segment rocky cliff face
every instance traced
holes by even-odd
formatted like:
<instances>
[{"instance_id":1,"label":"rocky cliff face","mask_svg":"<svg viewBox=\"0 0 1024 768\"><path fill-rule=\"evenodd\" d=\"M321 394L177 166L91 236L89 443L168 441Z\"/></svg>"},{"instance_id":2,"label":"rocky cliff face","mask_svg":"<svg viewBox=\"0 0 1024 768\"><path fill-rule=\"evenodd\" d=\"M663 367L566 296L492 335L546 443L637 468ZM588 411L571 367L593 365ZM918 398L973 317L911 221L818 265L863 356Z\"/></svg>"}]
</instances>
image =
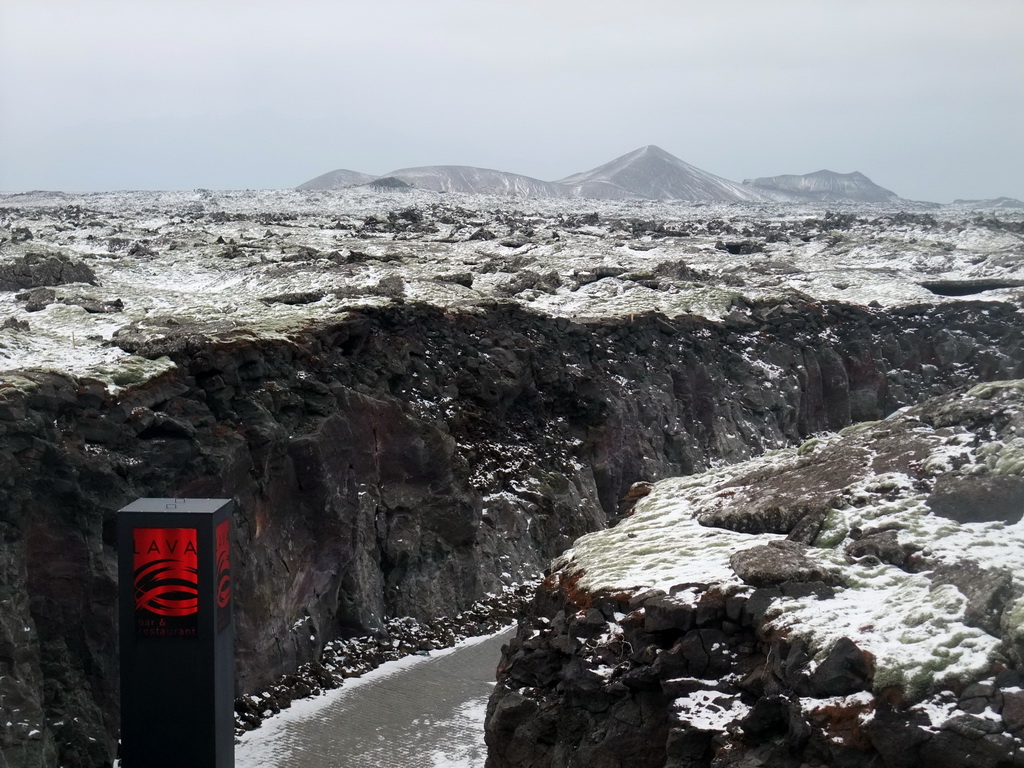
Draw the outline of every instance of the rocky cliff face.
<instances>
[{"instance_id":1,"label":"rocky cliff face","mask_svg":"<svg viewBox=\"0 0 1024 768\"><path fill-rule=\"evenodd\" d=\"M239 691L251 689L311 658L333 637L378 626L385 615L429 617L454 612L503 583L531 575L582 533L602 526L632 482L693 473L720 459L732 462L857 420L872 419L958 384L1024 374L1021 316L1007 303L958 303L883 311L829 303L754 303L722 322L652 313L588 324L540 315L505 302L461 311L403 303L354 311L273 339L239 332L213 337L181 325L160 337L119 333L114 343L139 356L170 358L165 374L114 391L99 381L42 372L5 376L0 391L0 561L4 610L0 616L0 688L6 719L0 725L4 759L9 766L100 766L113 755L118 723L117 697L114 524L116 509L140 496L233 497L237 503L236 580Z\"/></svg>"},{"instance_id":2,"label":"rocky cliff face","mask_svg":"<svg viewBox=\"0 0 1024 768\"><path fill-rule=\"evenodd\" d=\"M1024 612L1023 453L1024 381L979 386L779 452L696 476L659 482L620 526L581 538L544 582L514 641L505 649L487 718L488 766L717 766L982 766L990 768L1023 764L1024 704Z\"/></svg>"}]
</instances>

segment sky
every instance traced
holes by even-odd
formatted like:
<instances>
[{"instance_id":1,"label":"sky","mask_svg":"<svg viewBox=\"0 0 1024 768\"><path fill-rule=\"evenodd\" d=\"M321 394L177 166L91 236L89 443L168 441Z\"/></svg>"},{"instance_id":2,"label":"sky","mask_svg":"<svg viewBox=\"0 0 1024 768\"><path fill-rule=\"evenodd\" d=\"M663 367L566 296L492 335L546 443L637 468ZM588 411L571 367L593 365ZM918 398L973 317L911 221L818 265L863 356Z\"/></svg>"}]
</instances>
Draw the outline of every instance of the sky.
<instances>
[{"instance_id":1,"label":"sky","mask_svg":"<svg viewBox=\"0 0 1024 768\"><path fill-rule=\"evenodd\" d=\"M0 0L0 190L237 189L288 188L338 167L378 174L404 167L449 164L496 168L552 181L602 164L643 145L655 144L695 166L735 181L760 176L828 170L863 173L904 198L948 202L956 198L1024 197L1024 3L1019 0L628 0L112 0Z\"/></svg>"}]
</instances>

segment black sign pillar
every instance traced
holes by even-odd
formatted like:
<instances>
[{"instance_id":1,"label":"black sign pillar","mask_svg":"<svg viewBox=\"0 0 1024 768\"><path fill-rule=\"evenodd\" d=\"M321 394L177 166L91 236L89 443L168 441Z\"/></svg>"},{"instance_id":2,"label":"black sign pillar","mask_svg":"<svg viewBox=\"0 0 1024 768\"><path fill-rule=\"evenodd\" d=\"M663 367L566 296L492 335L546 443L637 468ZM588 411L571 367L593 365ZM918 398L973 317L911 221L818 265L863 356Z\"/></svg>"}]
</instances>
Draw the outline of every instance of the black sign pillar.
<instances>
[{"instance_id":1,"label":"black sign pillar","mask_svg":"<svg viewBox=\"0 0 1024 768\"><path fill-rule=\"evenodd\" d=\"M118 522L121 707L121 765L125 768L234 768L234 635L230 570L232 501L224 499L170 499L142 498L119 510Z\"/></svg>"}]
</instances>

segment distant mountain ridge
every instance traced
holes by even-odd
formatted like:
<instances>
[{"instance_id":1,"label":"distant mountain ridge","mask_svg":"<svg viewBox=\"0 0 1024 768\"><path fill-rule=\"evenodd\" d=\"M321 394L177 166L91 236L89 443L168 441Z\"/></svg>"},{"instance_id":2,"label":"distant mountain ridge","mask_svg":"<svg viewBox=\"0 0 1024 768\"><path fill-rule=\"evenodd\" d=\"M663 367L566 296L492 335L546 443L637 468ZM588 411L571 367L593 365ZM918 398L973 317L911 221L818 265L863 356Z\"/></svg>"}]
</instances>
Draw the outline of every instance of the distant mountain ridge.
<instances>
[{"instance_id":1,"label":"distant mountain ridge","mask_svg":"<svg viewBox=\"0 0 1024 768\"><path fill-rule=\"evenodd\" d=\"M1024 208L1024 201L1017 199L1004 196L992 199L957 199L953 201L952 205L971 206L981 208L994 208L1017 209Z\"/></svg>"},{"instance_id":2,"label":"distant mountain ridge","mask_svg":"<svg viewBox=\"0 0 1024 768\"><path fill-rule=\"evenodd\" d=\"M899 199L895 193L876 184L863 174L856 172L843 174L827 170L821 170L813 173L801 175L784 175L743 180L744 185L770 193L779 193L796 196L801 199L830 202L885 202Z\"/></svg>"},{"instance_id":3,"label":"distant mountain ridge","mask_svg":"<svg viewBox=\"0 0 1024 768\"><path fill-rule=\"evenodd\" d=\"M877 185L859 172L841 174L825 170L801 176L789 175L753 179L737 183L698 168L653 145L646 145L592 169L552 182L498 170L465 166L445 165L402 168L377 177L343 168L324 174L297 186L298 190L337 189L370 185L381 179L398 180L414 188L443 192L492 194L531 198L573 198L673 200L698 203L769 202L882 202L900 199L896 194Z\"/></svg>"},{"instance_id":4,"label":"distant mountain ridge","mask_svg":"<svg viewBox=\"0 0 1024 768\"><path fill-rule=\"evenodd\" d=\"M379 178L373 175L345 169L338 169L318 176L300 185L295 189L304 190L336 189L367 184Z\"/></svg>"},{"instance_id":5,"label":"distant mountain ridge","mask_svg":"<svg viewBox=\"0 0 1024 768\"><path fill-rule=\"evenodd\" d=\"M399 179L414 187L442 192L497 194L524 197L564 197L566 192L556 184L513 173L467 166L428 166L398 169L385 175Z\"/></svg>"}]
</instances>

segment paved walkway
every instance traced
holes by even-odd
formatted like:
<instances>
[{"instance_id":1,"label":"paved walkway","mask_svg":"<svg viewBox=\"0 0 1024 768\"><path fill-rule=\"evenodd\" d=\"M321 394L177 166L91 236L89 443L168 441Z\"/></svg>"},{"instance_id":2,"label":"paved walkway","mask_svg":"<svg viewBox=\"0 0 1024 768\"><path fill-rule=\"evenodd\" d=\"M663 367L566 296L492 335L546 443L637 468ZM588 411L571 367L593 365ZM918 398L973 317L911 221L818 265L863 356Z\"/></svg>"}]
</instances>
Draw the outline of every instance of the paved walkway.
<instances>
[{"instance_id":1,"label":"paved walkway","mask_svg":"<svg viewBox=\"0 0 1024 768\"><path fill-rule=\"evenodd\" d=\"M236 768L482 768L486 755L483 739L483 719L502 645L513 635L511 630L489 637L472 639L455 648L437 652L428 657L414 656L387 664L360 678L347 680L342 688L317 698L296 702L290 709L266 721L260 728L244 735L236 746Z\"/></svg>"}]
</instances>

